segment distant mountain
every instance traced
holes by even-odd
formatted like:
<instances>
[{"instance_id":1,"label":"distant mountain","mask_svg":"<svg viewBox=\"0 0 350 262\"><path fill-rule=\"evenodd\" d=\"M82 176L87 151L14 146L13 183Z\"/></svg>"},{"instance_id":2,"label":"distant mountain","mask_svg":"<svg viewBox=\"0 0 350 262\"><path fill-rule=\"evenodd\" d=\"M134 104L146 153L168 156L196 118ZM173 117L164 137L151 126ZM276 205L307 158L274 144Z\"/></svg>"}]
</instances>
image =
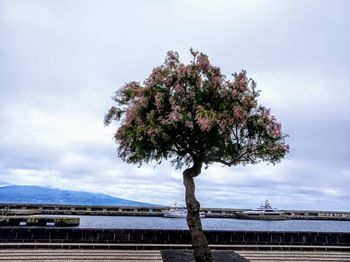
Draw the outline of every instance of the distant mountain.
<instances>
[{"instance_id":1,"label":"distant mountain","mask_svg":"<svg viewBox=\"0 0 350 262\"><path fill-rule=\"evenodd\" d=\"M0 188L0 203L44 204L49 204L94 205L106 205L129 206L156 206L153 204L139 202L118 198L113 197L108 195L74 191L54 189L35 186L5 186Z\"/></svg>"}]
</instances>

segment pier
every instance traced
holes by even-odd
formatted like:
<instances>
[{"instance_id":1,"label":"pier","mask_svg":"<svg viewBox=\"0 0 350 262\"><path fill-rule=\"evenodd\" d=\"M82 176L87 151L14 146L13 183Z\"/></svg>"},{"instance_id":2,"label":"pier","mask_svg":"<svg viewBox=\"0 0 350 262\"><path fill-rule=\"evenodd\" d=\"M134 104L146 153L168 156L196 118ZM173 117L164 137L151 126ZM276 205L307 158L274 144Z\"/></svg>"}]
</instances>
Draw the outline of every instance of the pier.
<instances>
[{"instance_id":1,"label":"pier","mask_svg":"<svg viewBox=\"0 0 350 262\"><path fill-rule=\"evenodd\" d=\"M76 217L62 217L40 216L23 216L17 215L19 216L0 216L0 226L22 226L20 225L27 226L47 226L68 227L72 227L79 226L80 220L80 218Z\"/></svg>"},{"instance_id":2,"label":"pier","mask_svg":"<svg viewBox=\"0 0 350 262\"><path fill-rule=\"evenodd\" d=\"M43 204L8 204L4 203L0 205L0 214L4 215L7 211L8 214L19 214L27 212L28 213L33 213L45 215L90 215L113 216L162 216L162 211L169 207L155 206L146 207L142 206L141 207L133 206L103 206L81 205L65 205ZM327 211L305 210L281 210L291 219L305 219L328 220L350 220L350 212L342 211ZM209 218L234 218L236 217L235 213L249 210L247 209L221 208L202 208L201 211Z\"/></svg>"}]
</instances>

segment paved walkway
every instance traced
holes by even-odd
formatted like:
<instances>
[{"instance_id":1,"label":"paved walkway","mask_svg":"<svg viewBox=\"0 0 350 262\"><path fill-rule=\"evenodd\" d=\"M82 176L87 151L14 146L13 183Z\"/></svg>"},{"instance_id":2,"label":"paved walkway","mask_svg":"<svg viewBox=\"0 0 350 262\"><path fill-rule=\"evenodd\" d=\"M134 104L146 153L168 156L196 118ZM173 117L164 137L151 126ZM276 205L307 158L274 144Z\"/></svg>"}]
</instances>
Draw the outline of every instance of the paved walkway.
<instances>
[{"instance_id":1,"label":"paved walkway","mask_svg":"<svg viewBox=\"0 0 350 262\"><path fill-rule=\"evenodd\" d=\"M273 262L292 261L299 262L305 261L315 262L313 261L321 262L336 261L341 262L350 261L350 252L328 251L268 251L244 251L234 251L238 254L252 262Z\"/></svg>"},{"instance_id":2,"label":"paved walkway","mask_svg":"<svg viewBox=\"0 0 350 262\"><path fill-rule=\"evenodd\" d=\"M42 262L69 261L120 261L122 262L131 261L158 262L163 261L160 251L156 250L144 250L140 251L136 250L68 250L42 249L30 249L26 250L20 249L0 249L0 261L9 261L13 262L34 261Z\"/></svg>"},{"instance_id":3,"label":"paved walkway","mask_svg":"<svg viewBox=\"0 0 350 262\"><path fill-rule=\"evenodd\" d=\"M50 262L61 261L117 261L124 262L131 261L158 262L163 261L160 250L87 250L79 249L75 250L53 249L0 249L0 261L20 262L27 261ZM267 262L296 261L300 262L304 261L317 262L335 261L350 262L350 252L334 251L256 251L240 250L234 252L253 262Z\"/></svg>"}]
</instances>

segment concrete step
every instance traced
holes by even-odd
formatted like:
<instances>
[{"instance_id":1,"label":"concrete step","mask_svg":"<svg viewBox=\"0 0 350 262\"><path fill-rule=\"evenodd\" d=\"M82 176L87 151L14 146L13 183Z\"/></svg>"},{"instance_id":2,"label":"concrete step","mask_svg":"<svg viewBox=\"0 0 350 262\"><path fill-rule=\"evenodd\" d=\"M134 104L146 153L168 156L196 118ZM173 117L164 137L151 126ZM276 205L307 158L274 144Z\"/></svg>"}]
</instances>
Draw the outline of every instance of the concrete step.
<instances>
[{"instance_id":1,"label":"concrete step","mask_svg":"<svg viewBox=\"0 0 350 262\"><path fill-rule=\"evenodd\" d=\"M350 261L350 252L322 252L314 251L310 252L306 251L236 251L236 253L253 262L274 261L308 261L312 262L316 261L320 262L329 261Z\"/></svg>"},{"instance_id":2,"label":"concrete step","mask_svg":"<svg viewBox=\"0 0 350 262\"><path fill-rule=\"evenodd\" d=\"M315 261L322 262L320 261L326 262L324 261L337 262L346 262L350 261L349 259L337 258L323 257L325 258L307 258L303 257L291 258L281 257L277 258L266 258L256 257L242 256L252 262L271 261L298 261L296 262L305 261L313 262Z\"/></svg>"},{"instance_id":3,"label":"concrete step","mask_svg":"<svg viewBox=\"0 0 350 262\"><path fill-rule=\"evenodd\" d=\"M103 250L99 249L95 250L91 249L11 249L0 249L0 261L20 262L27 261L44 261L48 262L59 261L118 261L122 262L131 261L158 262L163 261L159 250ZM236 250L234 252L253 262L260 262L269 261L274 262L291 261L300 262L305 261L314 262L337 261L350 262L350 252L332 251L270 251L248 250Z\"/></svg>"},{"instance_id":4,"label":"concrete step","mask_svg":"<svg viewBox=\"0 0 350 262\"><path fill-rule=\"evenodd\" d=\"M107 260L134 261L141 261L139 260L147 261L151 260L152 261L158 260L162 261L162 258L157 256L148 256L150 257L142 256L131 255L127 256L95 256L81 255L79 256L55 256L57 257L51 256L29 256L23 257L19 256L11 257L4 257L0 258L0 261L5 261L20 260L27 261L32 260L36 261L41 260L53 260L51 259L58 260L84 260L103 261Z\"/></svg>"},{"instance_id":5,"label":"concrete step","mask_svg":"<svg viewBox=\"0 0 350 262\"><path fill-rule=\"evenodd\" d=\"M104 254L107 252L110 254L126 254L131 252L134 254L156 254L160 252L157 250L104 250L96 249L98 250L82 249L75 249L77 250L71 249L0 249L0 255L7 254L31 254L35 253L39 254L43 254L47 253L48 254L60 252L58 253L63 254L81 254L79 253L88 254Z\"/></svg>"},{"instance_id":6,"label":"concrete step","mask_svg":"<svg viewBox=\"0 0 350 262\"><path fill-rule=\"evenodd\" d=\"M350 260L346 259L342 259L324 258L316 258L312 259L306 258L301 257L292 259L290 258L272 258L274 259L268 258L261 258L243 257L246 259L251 262L328 262L326 261L333 262L349 262Z\"/></svg>"},{"instance_id":7,"label":"concrete step","mask_svg":"<svg viewBox=\"0 0 350 262\"><path fill-rule=\"evenodd\" d=\"M58 259L42 259L32 258L34 259L29 258L22 260L24 259L15 259L7 260L5 261L16 262L34 261L37 262L74 262L93 261L113 262L117 261L122 262L136 262L134 261L143 262L161 262L164 260L160 259L148 259L138 258L128 259L116 258L108 259L104 258L102 259L90 258L82 257L81 259L77 258L69 259L64 258Z\"/></svg>"},{"instance_id":8,"label":"concrete step","mask_svg":"<svg viewBox=\"0 0 350 262\"><path fill-rule=\"evenodd\" d=\"M160 251L145 251L123 250L119 251L103 250L50 250L38 249L24 250L2 249L0 252L0 261L12 261L10 262L19 261L51 261L49 262L58 261L122 261L120 262L133 261L158 262L163 261Z\"/></svg>"},{"instance_id":9,"label":"concrete step","mask_svg":"<svg viewBox=\"0 0 350 262\"><path fill-rule=\"evenodd\" d=\"M350 258L350 253L340 252L287 252L276 251L270 252L257 252L253 253L247 252L237 251L237 253L243 254L247 256L253 255L266 256L271 257L275 256L279 256L296 257L301 255L311 257L330 256L338 256Z\"/></svg>"}]
</instances>

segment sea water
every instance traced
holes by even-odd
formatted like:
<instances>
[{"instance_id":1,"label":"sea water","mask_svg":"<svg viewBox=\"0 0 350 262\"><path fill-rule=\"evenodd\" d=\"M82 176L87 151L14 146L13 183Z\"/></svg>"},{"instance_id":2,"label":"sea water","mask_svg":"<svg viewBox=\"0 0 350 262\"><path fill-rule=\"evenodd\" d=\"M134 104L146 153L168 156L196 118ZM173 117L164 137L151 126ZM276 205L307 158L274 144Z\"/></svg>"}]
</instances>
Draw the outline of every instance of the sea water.
<instances>
[{"instance_id":1,"label":"sea water","mask_svg":"<svg viewBox=\"0 0 350 262\"><path fill-rule=\"evenodd\" d=\"M350 221L335 221L313 220L288 220L274 221L248 220L228 218L201 218L203 229L206 230L216 230L239 231L287 231L291 232L295 231L318 232L350 232ZM182 218L149 217L129 216L78 216L80 219L80 228L101 228L124 229L188 229L186 219Z\"/></svg>"}]
</instances>

